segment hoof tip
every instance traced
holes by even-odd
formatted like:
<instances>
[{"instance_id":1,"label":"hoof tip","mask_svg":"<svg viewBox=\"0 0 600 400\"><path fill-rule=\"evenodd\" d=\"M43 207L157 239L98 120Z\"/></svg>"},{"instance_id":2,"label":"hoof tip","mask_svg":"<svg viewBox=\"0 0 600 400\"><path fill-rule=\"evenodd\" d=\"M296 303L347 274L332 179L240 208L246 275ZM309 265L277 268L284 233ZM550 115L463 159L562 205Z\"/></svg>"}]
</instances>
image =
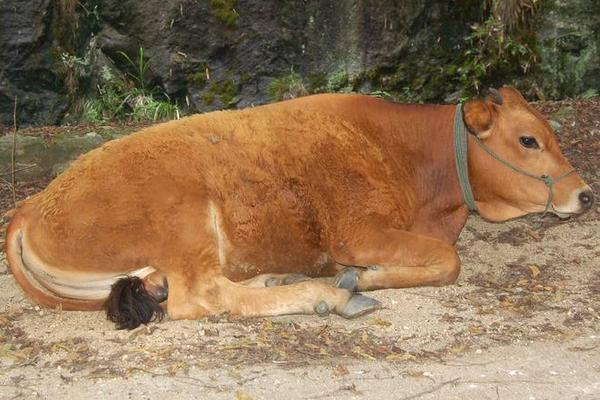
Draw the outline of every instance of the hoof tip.
<instances>
[{"instance_id":1,"label":"hoof tip","mask_svg":"<svg viewBox=\"0 0 600 400\"><path fill-rule=\"evenodd\" d=\"M334 285L338 288L343 288L348 290L352 292L356 292L358 288L359 269L352 267L348 267L339 273L335 281Z\"/></svg>"},{"instance_id":2,"label":"hoof tip","mask_svg":"<svg viewBox=\"0 0 600 400\"><path fill-rule=\"evenodd\" d=\"M350 299L343 308L339 314L341 316L348 319L353 319L365 315L374 311L381 308L381 303L378 301L369 297L358 294L354 294Z\"/></svg>"},{"instance_id":3,"label":"hoof tip","mask_svg":"<svg viewBox=\"0 0 600 400\"><path fill-rule=\"evenodd\" d=\"M329 314L329 307L325 301L321 301L315 306L314 311L320 316L325 316Z\"/></svg>"}]
</instances>

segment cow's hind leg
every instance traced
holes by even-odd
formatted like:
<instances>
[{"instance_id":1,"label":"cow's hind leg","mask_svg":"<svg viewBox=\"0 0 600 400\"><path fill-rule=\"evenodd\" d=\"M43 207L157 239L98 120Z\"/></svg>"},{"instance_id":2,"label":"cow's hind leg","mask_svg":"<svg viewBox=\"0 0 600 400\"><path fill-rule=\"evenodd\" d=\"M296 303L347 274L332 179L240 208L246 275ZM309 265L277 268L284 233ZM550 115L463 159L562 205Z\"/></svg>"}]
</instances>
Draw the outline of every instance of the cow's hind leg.
<instances>
[{"instance_id":1,"label":"cow's hind leg","mask_svg":"<svg viewBox=\"0 0 600 400\"><path fill-rule=\"evenodd\" d=\"M291 273L289 274L264 274L258 275L252 278L240 282L238 283L248 287L271 287L275 286L288 285L305 281L312 279L305 274L299 273Z\"/></svg>"},{"instance_id":2,"label":"cow's hind leg","mask_svg":"<svg viewBox=\"0 0 600 400\"><path fill-rule=\"evenodd\" d=\"M231 281L221 274L219 260L213 248L209 247L197 252L195 256L181 258L177 266L171 265L168 272L169 292L167 303L167 312L172 319L196 319L211 315L226 313L242 316L272 316L290 314L322 314L335 313L347 318L354 318L380 308L379 302L364 296L352 293L346 289L338 288L317 280L309 280L284 286L266 287L251 287Z\"/></svg>"},{"instance_id":3,"label":"cow's hind leg","mask_svg":"<svg viewBox=\"0 0 600 400\"><path fill-rule=\"evenodd\" d=\"M178 284L170 283L170 291L167 308L170 317L174 319L196 319L211 315L216 315L224 313L248 317L259 316L273 316L291 314L311 314L326 315L330 313L335 313L345 318L355 318L380 308L380 302L358 294L354 294L345 289L337 288L318 280L310 280L284 286L266 287L250 287L231 281L224 277L218 277L209 285L203 284L193 287L186 287L182 281Z\"/></svg>"},{"instance_id":4,"label":"cow's hind leg","mask_svg":"<svg viewBox=\"0 0 600 400\"><path fill-rule=\"evenodd\" d=\"M390 288L399 288L421 286L439 286L453 283L458 276L460 269L460 261L454 247L437 239L409 232L392 229L367 231L356 242L346 241L343 248L335 249L334 255L337 262L350 266L338 274L336 281L336 286L353 291L363 291Z\"/></svg>"}]
</instances>

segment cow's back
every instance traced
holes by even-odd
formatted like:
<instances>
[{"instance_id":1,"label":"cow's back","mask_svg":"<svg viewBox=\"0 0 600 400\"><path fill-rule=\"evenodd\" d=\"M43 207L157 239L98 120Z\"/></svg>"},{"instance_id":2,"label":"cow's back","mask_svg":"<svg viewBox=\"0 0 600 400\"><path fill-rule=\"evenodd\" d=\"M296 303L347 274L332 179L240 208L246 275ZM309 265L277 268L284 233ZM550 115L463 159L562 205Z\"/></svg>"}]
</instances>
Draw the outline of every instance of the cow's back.
<instances>
[{"instance_id":1,"label":"cow's back","mask_svg":"<svg viewBox=\"0 0 600 400\"><path fill-rule=\"evenodd\" d=\"M360 123L341 118L317 107L296 107L293 102L238 111L226 111L197 115L151 127L125 138L111 142L85 155L25 206L38 215L37 235L60 235L66 239L51 245L62 247L46 253L64 255L66 260L46 260L51 263L71 264L82 257L68 258L82 250L76 247L82 237L90 238L91 257L105 259L108 266L120 248L117 244L126 244L132 262L144 264L144 255L153 251L149 240L167 227L172 216L182 205L198 207L198 220L189 223L203 223L211 209L218 210L229 246L228 263L246 270L239 278L262 272L256 265L264 265L270 272L287 271L290 265L329 263L323 255L333 239L361 224L395 221L397 225L407 225L411 217L412 191L403 184L410 179L407 171L393 167L385 152ZM33 228L31 235L34 242L36 233Z\"/></svg>"}]
</instances>

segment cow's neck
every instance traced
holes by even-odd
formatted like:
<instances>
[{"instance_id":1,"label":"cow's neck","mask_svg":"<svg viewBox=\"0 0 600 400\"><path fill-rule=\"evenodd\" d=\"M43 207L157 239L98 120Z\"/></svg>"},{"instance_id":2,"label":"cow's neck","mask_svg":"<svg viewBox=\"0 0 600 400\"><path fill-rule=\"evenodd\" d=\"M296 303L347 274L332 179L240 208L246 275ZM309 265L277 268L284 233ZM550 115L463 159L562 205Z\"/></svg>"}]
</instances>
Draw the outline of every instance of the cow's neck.
<instances>
[{"instance_id":1,"label":"cow's neck","mask_svg":"<svg viewBox=\"0 0 600 400\"><path fill-rule=\"evenodd\" d=\"M455 106L411 106L397 105L397 110L392 117L396 120L393 124L394 128L390 140L400 154L410 148L413 165L417 202L416 217L411 231L433 236L452 243L456 241L468 217L468 210L463 198L459 183L454 160L453 126Z\"/></svg>"}]
</instances>

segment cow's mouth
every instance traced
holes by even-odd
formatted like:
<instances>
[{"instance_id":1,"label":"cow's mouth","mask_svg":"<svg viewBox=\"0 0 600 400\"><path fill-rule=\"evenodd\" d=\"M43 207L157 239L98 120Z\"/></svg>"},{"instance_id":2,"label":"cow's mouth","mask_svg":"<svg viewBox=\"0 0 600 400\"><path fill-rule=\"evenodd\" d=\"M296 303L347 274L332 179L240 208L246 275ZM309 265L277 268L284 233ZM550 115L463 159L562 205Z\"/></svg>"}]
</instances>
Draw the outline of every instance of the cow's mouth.
<instances>
[{"instance_id":1,"label":"cow's mouth","mask_svg":"<svg viewBox=\"0 0 600 400\"><path fill-rule=\"evenodd\" d=\"M577 212L566 212L557 210L554 206L553 204L550 211L553 213L562 220L566 220L575 215L580 214Z\"/></svg>"}]
</instances>

